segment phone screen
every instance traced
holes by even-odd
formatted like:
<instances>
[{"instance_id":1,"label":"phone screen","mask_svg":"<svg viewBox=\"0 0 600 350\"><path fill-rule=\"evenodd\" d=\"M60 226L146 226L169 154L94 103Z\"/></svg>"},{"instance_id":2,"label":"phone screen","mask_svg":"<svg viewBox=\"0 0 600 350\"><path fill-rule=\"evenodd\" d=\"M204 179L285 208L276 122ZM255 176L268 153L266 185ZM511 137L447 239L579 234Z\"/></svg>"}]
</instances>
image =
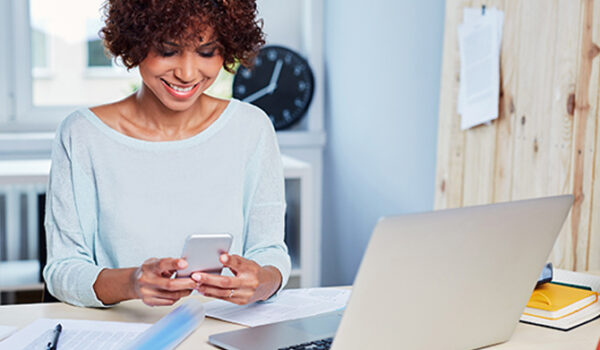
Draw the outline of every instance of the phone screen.
<instances>
[{"instance_id":1,"label":"phone screen","mask_svg":"<svg viewBox=\"0 0 600 350\"><path fill-rule=\"evenodd\" d=\"M228 233L218 233L214 234L196 234L188 236L184 245L182 256L188 263L188 268L177 271L177 277L185 277L189 276L194 272L202 272L216 274L220 274L223 267L219 259L220 255L228 252L232 242L232 236Z\"/></svg>"}]
</instances>

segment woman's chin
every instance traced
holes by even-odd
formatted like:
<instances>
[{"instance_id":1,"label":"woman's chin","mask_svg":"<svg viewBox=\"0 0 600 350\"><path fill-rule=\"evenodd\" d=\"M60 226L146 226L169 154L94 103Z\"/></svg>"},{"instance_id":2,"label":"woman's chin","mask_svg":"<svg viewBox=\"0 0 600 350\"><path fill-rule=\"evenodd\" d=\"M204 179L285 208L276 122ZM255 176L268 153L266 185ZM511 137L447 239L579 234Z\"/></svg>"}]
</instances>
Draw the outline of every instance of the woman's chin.
<instances>
[{"instance_id":1,"label":"woman's chin","mask_svg":"<svg viewBox=\"0 0 600 350\"><path fill-rule=\"evenodd\" d=\"M196 102L199 98L199 96L194 96L194 97L183 100L175 100L171 99L167 100L161 100L161 102L165 108L171 111L176 112L183 112L191 108Z\"/></svg>"}]
</instances>

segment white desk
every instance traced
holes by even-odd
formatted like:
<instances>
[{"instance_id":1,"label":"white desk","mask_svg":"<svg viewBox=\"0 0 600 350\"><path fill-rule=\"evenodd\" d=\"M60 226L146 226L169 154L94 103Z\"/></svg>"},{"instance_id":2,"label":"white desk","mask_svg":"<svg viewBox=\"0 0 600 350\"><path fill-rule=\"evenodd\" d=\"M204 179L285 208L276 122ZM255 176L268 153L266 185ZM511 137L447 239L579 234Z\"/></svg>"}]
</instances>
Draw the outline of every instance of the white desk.
<instances>
[{"instance_id":1,"label":"white desk","mask_svg":"<svg viewBox=\"0 0 600 350\"><path fill-rule=\"evenodd\" d=\"M16 326L21 328L39 318L62 318L151 323L155 322L175 307L149 307L137 300L122 303L110 309L105 310L80 308L61 303L17 305L0 306L0 325ZM539 349L550 350L595 349L600 337L600 319L596 321L567 332L558 331L536 326L519 323L512 337L508 342L486 348L493 350L526 350ZM181 344L177 349L217 349L208 344L208 335L242 328L244 327L219 320L207 318L194 333ZM193 296L203 302L209 299L199 296Z\"/></svg>"}]
</instances>

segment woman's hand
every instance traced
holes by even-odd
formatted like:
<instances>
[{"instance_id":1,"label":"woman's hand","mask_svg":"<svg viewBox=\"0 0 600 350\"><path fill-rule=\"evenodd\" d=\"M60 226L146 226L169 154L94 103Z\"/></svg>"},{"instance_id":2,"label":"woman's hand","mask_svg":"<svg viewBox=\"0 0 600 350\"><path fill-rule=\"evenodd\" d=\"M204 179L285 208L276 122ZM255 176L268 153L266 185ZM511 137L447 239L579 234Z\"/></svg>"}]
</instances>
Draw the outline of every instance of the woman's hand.
<instances>
[{"instance_id":1,"label":"woman's hand","mask_svg":"<svg viewBox=\"0 0 600 350\"><path fill-rule=\"evenodd\" d=\"M278 290L281 284L282 278L278 269L272 266L261 267L255 262L236 255L223 254L220 258L221 263L228 268L234 273L235 277L216 275L198 272L192 274L191 278L199 284L197 291L206 296L222 299L240 305L251 303L260 300L265 300Z\"/></svg>"},{"instance_id":2,"label":"woman's hand","mask_svg":"<svg viewBox=\"0 0 600 350\"><path fill-rule=\"evenodd\" d=\"M131 284L136 297L141 299L144 303L151 306L162 305L172 305L181 298L190 294L198 285L195 281L190 278L170 278L176 271L187 267L187 262L183 259L164 258L162 259L153 258L145 261L131 276Z\"/></svg>"}]
</instances>

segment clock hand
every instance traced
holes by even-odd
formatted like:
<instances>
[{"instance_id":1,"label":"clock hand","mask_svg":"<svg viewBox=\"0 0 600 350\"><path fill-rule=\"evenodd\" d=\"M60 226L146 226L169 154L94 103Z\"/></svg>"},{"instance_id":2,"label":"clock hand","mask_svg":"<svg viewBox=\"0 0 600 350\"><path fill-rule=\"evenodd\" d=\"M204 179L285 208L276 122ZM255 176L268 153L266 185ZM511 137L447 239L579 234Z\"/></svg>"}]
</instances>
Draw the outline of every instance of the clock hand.
<instances>
[{"instance_id":1,"label":"clock hand","mask_svg":"<svg viewBox=\"0 0 600 350\"><path fill-rule=\"evenodd\" d=\"M267 85L267 86L257 91L243 99L243 102L246 102L251 103L256 100L270 93L274 90L271 85Z\"/></svg>"},{"instance_id":2,"label":"clock hand","mask_svg":"<svg viewBox=\"0 0 600 350\"><path fill-rule=\"evenodd\" d=\"M242 101L250 103L258 99L267 94L272 93L276 89L277 85L277 81L281 71L283 62L280 58L276 63L270 82L267 86L257 91L251 95L247 97Z\"/></svg>"},{"instance_id":3,"label":"clock hand","mask_svg":"<svg viewBox=\"0 0 600 350\"><path fill-rule=\"evenodd\" d=\"M283 63L283 61L281 59L277 61L270 81L269 86L271 89L271 91L270 92L274 91L277 85L277 81L281 71Z\"/></svg>"}]
</instances>

